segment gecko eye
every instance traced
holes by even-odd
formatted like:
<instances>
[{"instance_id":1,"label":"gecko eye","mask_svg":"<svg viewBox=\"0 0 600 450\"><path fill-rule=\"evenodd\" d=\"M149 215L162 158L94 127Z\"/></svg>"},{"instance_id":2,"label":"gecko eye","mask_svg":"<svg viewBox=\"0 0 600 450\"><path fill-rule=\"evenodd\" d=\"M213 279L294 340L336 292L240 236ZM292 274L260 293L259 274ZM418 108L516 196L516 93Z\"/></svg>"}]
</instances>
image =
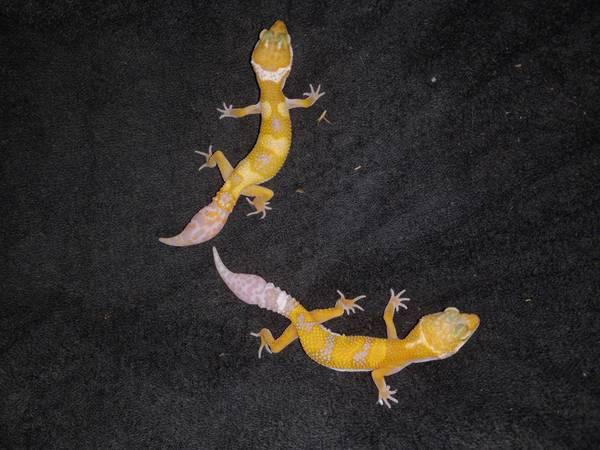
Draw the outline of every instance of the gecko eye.
<instances>
[{"instance_id":1,"label":"gecko eye","mask_svg":"<svg viewBox=\"0 0 600 450\"><path fill-rule=\"evenodd\" d=\"M277 42L277 49L280 49L288 44L288 39L289 35L282 34L278 34L275 39Z\"/></svg>"},{"instance_id":2,"label":"gecko eye","mask_svg":"<svg viewBox=\"0 0 600 450\"><path fill-rule=\"evenodd\" d=\"M467 326L463 324L460 324L455 326L454 331L455 337L463 341L468 335L468 330Z\"/></svg>"},{"instance_id":3,"label":"gecko eye","mask_svg":"<svg viewBox=\"0 0 600 450\"><path fill-rule=\"evenodd\" d=\"M446 308L441 316L441 320L450 325L456 323L459 317L459 310L453 307L449 307L447 308Z\"/></svg>"}]
</instances>

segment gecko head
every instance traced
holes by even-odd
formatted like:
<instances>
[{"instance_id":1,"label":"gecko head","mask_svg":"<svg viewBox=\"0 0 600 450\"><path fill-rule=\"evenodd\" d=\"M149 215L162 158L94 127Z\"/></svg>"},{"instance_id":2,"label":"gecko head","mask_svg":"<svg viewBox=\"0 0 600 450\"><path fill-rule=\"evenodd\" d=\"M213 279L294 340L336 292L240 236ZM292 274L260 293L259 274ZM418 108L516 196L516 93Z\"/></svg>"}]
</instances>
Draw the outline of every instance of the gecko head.
<instances>
[{"instance_id":1,"label":"gecko head","mask_svg":"<svg viewBox=\"0 0 600 450\"><path fill-rule=\"evenodd\" d=\"M263 29L260 34L259 39L255 46L252 56L252 64L258 75L257 69L267 72L274 72L288 68L288 73L292 63L293 53L291 45L291 38L283 21L278 20L268 29Z\"/></svg>"},{"instance_id":2,"label":"gecko head","mask_svg":"<svg viewBox=\"0 0 600 450\"><path fill-rule=\"evenodd\" d=\"M480 321L478 316L474 314L462 313L456 308L452 307L448 307L442 312L432 314L425 316L420 320L420 324L422 335L427 342L429 347L435 351L440 359L450 356L455 353L465 344L478 328Z\"/></svg>"}]
</instances>

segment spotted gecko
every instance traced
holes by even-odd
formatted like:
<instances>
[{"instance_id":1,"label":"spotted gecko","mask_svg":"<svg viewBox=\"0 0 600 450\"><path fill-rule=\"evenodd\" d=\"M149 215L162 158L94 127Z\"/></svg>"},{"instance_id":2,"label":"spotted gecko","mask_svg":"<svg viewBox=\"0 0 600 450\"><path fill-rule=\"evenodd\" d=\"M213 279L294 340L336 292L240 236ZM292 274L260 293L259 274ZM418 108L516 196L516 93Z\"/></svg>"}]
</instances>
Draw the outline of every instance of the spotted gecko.
<instances>
[{"instance_id":1,"label":"spotted gecko","mask_svg":"<svg viewBox=\"0 0 600 450\"><path fill-rule=\"evenodd\" d=\"M292 322L276 340L266 327L251 335L260 338L258 354L259 359L264 349L271 353L278 353L298 338L306 354L317 363L338 371L356 372L369 371L378 390L378 403L391 408L391 402L398 402L394 395L398 391L389 389L384 377L394 374L411 364L447 358L457 352L475 332L479 324L479 317L473 314L461 313L457 308L449 307L442 312L423 316L417 324L404 339L398 339L392 315L400 308L408 308L404 303L411 299L401 297L405 291L395 294L393 290L383 316L387 331L387 339L364 336L346 336L335 333L321 324L331 319L363 309L356 302L366 296L348 299L338 290L340 297L333 308L308 311L299 302L284 291L256 275L234 273L228 270L213 246L213 255L217 270L224 282L237 297L246 303L256 305L280 314Z\"/></svg>"},{"instance_id":2,"label":"spotted gecko","mask_svg":"<svg viewBox=\"0 0 600 450\"><path fill-rule=\"evenodd\" d=\"M305 99L287 99L283 93L283 88L291 69L293 57L291 38L283 21L277 20L269 30L263 29L253 51L251 61L260 90L260 99L258 103L242 108L234 108L223 103L223 109L217 109L221 118L240 118L248 115L261 114L260 130L256 143L250 153L234 169L221 151L213 151L210 145L207 153L197 152L203 155L207 161L198 169L218 167L225 183L215 196L210 204L198 211L181 233L172 237L159 239L162 243L173 246L186 246L198 244L209 240L218 234L225 224L240 195L254 198L247 201L256 209L247 215L261 214L261 220L271 208L269 203L275 192L260 185L275 176L286 160L291 144L292 131L289 110L296 108L309 108L325 93L320 91L320 85L315 89L310 84L310 92L303 94Z\"/></svg>"}]
</instances>

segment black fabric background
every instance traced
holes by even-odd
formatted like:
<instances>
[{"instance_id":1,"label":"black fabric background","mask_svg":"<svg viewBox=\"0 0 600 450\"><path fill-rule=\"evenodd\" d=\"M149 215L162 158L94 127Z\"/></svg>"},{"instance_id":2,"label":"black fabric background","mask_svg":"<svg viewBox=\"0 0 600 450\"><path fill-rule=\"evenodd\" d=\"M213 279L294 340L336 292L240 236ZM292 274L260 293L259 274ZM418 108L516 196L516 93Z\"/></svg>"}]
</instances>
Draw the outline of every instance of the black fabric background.
<instances>
[{"instance_id":1,"label":"black fabric background","mask_svg":"<svg viewBox=\"0 0 600 450\"><path fill-rule=\"evenodd\" d=\"M1 2L2 100L2 292L0 358L0 446L11 448L592 448L599 439L599 169L598 137L599 21L597 1L455 1L330 3L320 2L231 3L227 2ZM297 343L280 354L256 359L257 340L248 334L265 326L279 334L287 320L236 300L215 273L210 251L214 244L232 270L259 274L296 296L309 308L333 306L338 288L349 295L366 294L365 312L330 322L335 332L385 335L382 315L390 288L405 288L412 301L396 318L399 334L407 333L422 316L452 306L481 315L479 331L457 355L444 361L412 366L388 379L400 402L390 411L375 404L377 391L367 373L340 373L320 367L307 358ZM249 152L257 133L258 117L219 121L216 109L224 100L239 106L255 102L258 91L248 59L259 31L278 18L285 19L294 42L295 65L284 92L290 97L300 97L310 83L321 84L327 94L312 109L293 112L294 142L285 167L266 185L274 189L273 210L264 221L244 217L250 206L241 201L221 234L207 245L170 249L156 238L178 232L198 209L207 204L221 183L217 170L196 172L202 158L193 152L215 144L235 163ZM316 123L324 108L332 124Z\"/></svg>"}]
</instances>

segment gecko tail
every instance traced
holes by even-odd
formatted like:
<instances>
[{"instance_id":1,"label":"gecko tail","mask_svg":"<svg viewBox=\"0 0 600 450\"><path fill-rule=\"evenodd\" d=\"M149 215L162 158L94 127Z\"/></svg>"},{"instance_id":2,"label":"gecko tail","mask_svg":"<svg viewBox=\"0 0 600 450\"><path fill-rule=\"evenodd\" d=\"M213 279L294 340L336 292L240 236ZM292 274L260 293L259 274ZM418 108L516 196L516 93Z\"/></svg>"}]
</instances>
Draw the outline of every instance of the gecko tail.
<instances>
[{"instance_id":1,"label":"gecko tail","mask_svg":"<svg viewBox=\"0 0 600 450\"><path fill-rule=\"evenodd\" d=\"M223 263L216 248L213 246L213 253L215 265L219 274L225 283L229 288L239 299L248 304L255 305L289 317L290 312L299 304L296 300L284 291L268 282L258 275L233 273Z\"/></svg>"},{"instance_id":2,"label":"gecko tail","mask_svg":"<svg viewBox=\"0 0 600 450\"><path fill-rule=\"evenodd\" d=\"M230 193L221 189L213 199L211 203L196 213L182 232L175 236L166 238L159 238L159 241L167 245L174 246L189 246L199 244L208 241L217 235L224 226L237 199Z\"/></svg>"},{"instance_id":3,"label":"gecko tail","mask_svg":"<svg viewBox=\"0 0 600 450\"><path fill-rule=\"evenodd\" d=\"M262 277L256 275L246 274L239 274L231 272L224 264L221 259L216 248L213 246L213 254L215 265L220 276L231 291L242 301L249 304L257 304L259 294L265 290L267 283Z\"/></svg>"}]
</instances>

